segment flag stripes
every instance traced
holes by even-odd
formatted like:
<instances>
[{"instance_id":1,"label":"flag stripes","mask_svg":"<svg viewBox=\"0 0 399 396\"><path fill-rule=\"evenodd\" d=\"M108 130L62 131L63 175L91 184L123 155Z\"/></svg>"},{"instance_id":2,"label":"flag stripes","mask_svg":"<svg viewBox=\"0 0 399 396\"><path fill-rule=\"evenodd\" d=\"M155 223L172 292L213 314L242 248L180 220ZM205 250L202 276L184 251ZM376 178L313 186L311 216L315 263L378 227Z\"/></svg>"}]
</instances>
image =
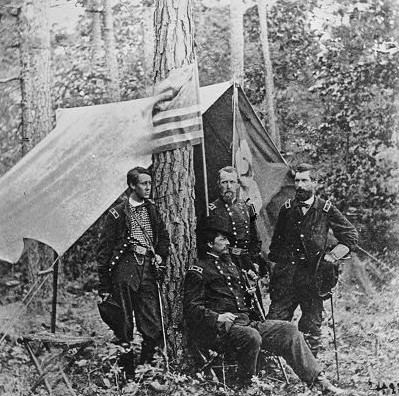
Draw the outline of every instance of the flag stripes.
<instances>
[{"instance_id":1,"label":"flag stripes","mask_svg":"<svg viewBox=\"0 0 399 396\"><path fill-rule=\"evenodd\" d=\"M202 118L201 109L199 103L199 91L196 64L192 64L171 71L167 79L162 82L160 92L168 92L168 88L173 93L172 97L169 96L166 100L162 100L155 104L152 115L152 152L158 152L172 150L190 143L198 145L203 137Z\"/></svg>"}]
</instances>

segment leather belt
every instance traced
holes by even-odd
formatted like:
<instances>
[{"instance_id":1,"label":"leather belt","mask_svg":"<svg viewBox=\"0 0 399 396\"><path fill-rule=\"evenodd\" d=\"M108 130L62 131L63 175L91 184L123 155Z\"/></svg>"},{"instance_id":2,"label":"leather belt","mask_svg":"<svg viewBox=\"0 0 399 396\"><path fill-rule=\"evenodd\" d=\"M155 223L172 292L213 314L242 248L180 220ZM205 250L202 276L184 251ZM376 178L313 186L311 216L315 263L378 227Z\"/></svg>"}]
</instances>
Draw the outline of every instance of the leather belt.
<instances>
[{"instance_id":1,"label":"leather belt","mask_svg":"<svg viewBox=\"0 0 399 396\"><path fill-rule=\"evenodd\" d=\"M133 251L133 252L141 255L144 256L148 255L149 257L152 253L152 251L148 248L138 245L134 245L131 247L131 251Z\"/></svg>"}]
</instances>

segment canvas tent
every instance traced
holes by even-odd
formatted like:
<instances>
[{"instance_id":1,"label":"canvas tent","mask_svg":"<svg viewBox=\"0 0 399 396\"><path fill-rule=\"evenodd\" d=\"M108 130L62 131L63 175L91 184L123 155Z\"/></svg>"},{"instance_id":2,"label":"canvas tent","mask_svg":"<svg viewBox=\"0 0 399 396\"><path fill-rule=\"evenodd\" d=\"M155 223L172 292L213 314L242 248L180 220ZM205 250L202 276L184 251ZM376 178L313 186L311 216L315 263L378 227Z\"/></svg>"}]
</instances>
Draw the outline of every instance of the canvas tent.
<instances>
[{"instance_id":1,"label":"canvas tent","mask_svg":"<svg viewBox=\"0 0 399 396\"><path fill-rule=\"evenodd\" d=\"M151 130L149 126L153 98L101 105L66 109L57 112L57 127L0 179L0 261L17 262L23 251L25 238L35 239L50 245L60 256L85 232L126 188L126 171L136 165L147 166L151 165L151 155L142 151ZM278 208L290 188L291 181L288 167L261 124L243 91L238 89L238 102L252 159L254 177L262 197L262 205L258 222L266 249ZM232 101L233 87L231 83L222 83L201 88L201 105L203 117L209 195L210 201L217 196L216 184L217 170L233 162L232 125L233 120ZM201 146L195 146L196 198L197 213L201 215L205 210L204 184Z\"/></svg>"}]
</instances>

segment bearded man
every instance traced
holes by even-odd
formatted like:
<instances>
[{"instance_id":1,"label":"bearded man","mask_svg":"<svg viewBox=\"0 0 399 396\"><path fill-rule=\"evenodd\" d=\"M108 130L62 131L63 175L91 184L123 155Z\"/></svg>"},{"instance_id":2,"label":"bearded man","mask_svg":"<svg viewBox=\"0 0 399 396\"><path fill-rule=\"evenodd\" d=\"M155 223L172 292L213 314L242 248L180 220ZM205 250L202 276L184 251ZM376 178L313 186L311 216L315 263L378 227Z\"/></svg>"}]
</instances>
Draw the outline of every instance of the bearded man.
<instances>
[{"instance_id":1,"label":"bearded man","mask_svg":"<svg viewBox=\"0 0 399 396\"><path fill-rule=\"evenodd\" d=\"M239 198L238 193L240 185L239 173L235 167L227 166L219 170L218 177L219 197L209 205L209 216L221 218L229 226L230 254L235 264L240 268L254 273L258 271L257 266L262 265L261 256L261 241L256 223L256 215L255 210L249 199L245 202ZM265 269L260 267L260 272L264 275Z\"/></svg>"},{"instance_id":2,"label":"bearded man","mask_svg":"<svg viewBox=\"0 0 399 396\"><path fill-rule=\"evenodd\" d=\"M285 202L280 211L270 246L269 259L273 269L270 282L270 291L271 303L267 319L291 321L296 307L300 306L302 313L298 326L303 333L315 357L321 345L321 334L323 299L317 289L315 282L315 264L321 254L324 262L334 265L357 245L358 234L356 229L332 203L315 196L315 191L317 184L317 174L315 168L308 164L301 164L296 167L295 178L295 198ZM338 241L335 247L328 247L327 237L330 229Z\"/></svg>"}]
</instances>

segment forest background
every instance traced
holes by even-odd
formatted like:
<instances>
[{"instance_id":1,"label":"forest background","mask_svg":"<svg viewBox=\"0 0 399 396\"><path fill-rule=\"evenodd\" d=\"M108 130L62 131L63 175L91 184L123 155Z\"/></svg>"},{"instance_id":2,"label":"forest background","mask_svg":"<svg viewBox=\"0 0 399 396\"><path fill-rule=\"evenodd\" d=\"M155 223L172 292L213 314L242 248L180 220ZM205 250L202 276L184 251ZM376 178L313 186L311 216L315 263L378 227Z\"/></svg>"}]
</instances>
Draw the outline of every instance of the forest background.
<instances>
[{"instance_id":1,"label":"forest background","mask_svg":"<svg viewBox=\"0 0 399 396\"><path fill-rule=\"evenodd\" d=\"M360 233L360 245L380 260L370 271L377 288L388 284L397 268L399 239L398 207L399 171L399 139L398 126L399 6L396 0L367 0L356 2L344 0L279 0L268 3L268 36L273 73L275 115L283 154L288 163L311 162L322 168L323 180L319 193L331 199L356 225ZM53 108L84 106L151 96L153 81L154 28L152 22L153 0L112 1L114 41L114 56L117 61L117 85L110 89L106 35L107 28L101 22L104 12L102 1L83 0L72 3L78 12L77 22L69 26L51 23L51 64L52 76L49 87ZM18 7L21 2L6 0L0 4L0 142L0 176L12 167L22 156L23 140L19 50L21 46ZM201 86L231 80L231 57L230 30L232 22L228 2L215 0L194 1L195 40ZM246 1L244 16L244 69L243 88L267 128L265 88L265 63L263 56L257 3ZM63 257L63 273L66 283L84 285L86 292L95 289L96 275L94 249L90 248L96 242L102 222L100 218ZM22 296L29 273L22 261L14 267L4 262L0 267L1 278L17 277L19 284L10 291L3 281L1 304L11 303ZM65 1L54 1L50 7L61 8Z\"/></svg>"}]
</instances>

